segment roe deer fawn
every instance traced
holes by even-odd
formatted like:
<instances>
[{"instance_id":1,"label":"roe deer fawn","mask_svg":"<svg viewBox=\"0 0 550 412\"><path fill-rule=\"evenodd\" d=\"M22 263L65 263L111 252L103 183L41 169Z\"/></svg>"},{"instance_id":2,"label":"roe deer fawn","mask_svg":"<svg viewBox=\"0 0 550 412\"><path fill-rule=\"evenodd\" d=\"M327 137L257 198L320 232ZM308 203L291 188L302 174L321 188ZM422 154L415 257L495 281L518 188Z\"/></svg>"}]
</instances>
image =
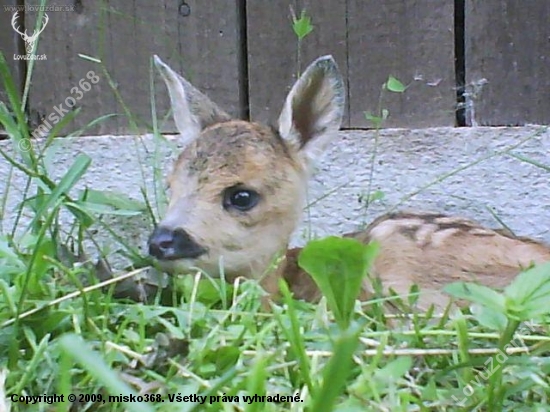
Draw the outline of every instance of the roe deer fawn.
<instances>
[{"instance_id":1,"label":"roe deer fawn","mask_svg":"<svg viewBox=\"0 0 550 412\"><path fill-rule=\"evenodd\" d=\"M297 266L298 249L287 250L290 237L298 223L304 206L306 187L313 162L338 133L344 109L344 84L332 56L321 57L312 63L294 85L286 99L276 129L252 122L231 119L227 114L155 56L154 60L168 88L176 126L181 135L184 147L168 180L171 192L167 213L149 239L149 253L158 259L168 272L186 272L192 267L199 267L213 276L219 276L222 264L226 279L231 281L238 276L260 279L268 294L277 294L279 277L286 279L295 297L312 301L320 297L316 286L310 277ZM370 275L380 278L385 289L391 288L399 294L407 294L412 284L418 284L422 293L418 305L424 308L432 304L441 310L450 300L440 291L446 284L461 280L471 280L493 287L504 287L525 266L550 260L550 248L533 240L513 237L481 226L464 218L424 212L390 213L377 219L364 231L347 235L364 242L377 241L381 247ZM372 292L370 283L366 280L360 298L367 299ZM281 254L283 258L274 266L274 258Z\"/></svg>"}]
</instances>

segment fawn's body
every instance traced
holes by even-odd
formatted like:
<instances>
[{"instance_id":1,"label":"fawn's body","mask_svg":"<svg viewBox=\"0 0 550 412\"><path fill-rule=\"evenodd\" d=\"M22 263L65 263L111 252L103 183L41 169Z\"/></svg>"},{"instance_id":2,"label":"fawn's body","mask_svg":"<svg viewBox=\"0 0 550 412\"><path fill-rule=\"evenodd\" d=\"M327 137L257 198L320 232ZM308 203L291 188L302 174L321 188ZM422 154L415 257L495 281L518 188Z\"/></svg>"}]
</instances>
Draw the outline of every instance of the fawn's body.
<instances>
[{"instance_id":1,"label":"fawn's body","mask_svg":"<svg viewBox=\"0 0 550 412\"><path fill-rule=\"evenodd\" d=\"M344 104L344 86L336 65L331 57L320 58L310 65L290 91L283 108L277 129L241 120L234 120L155 56L155 61L169 89L175 122L183 140L184 148L169 179L171 197L167 213L149 240L149 252L164 264L167 271L184 273L193 267L201 268L213 276L219 275L221 265L229 282L238 276L262 279L262 285L271 294L277 294L279 277L284 277L297 298L317 300L319 293L312 279L297 266L296 259L299 249L287 250L289 240L301 217L311 165L336 135L340 126ZM525 266L550 260L550 247L529 239L513 237L478 225L466 219L425 212L405 212L381 216L364 231L347 235L364 242L377 241L381 248L370 274L380 278L386 290L391 288L400 294L406 294L412 284L419 284L422 294L418 304L423 308L434 303L439 309L447 304L448 298L440 292L446 284L461 280L475 281L493 287L503 287ZM371 288L366 279L361 299L370 297ZM275 258L281 254L283 258L273 265Z\"/></svg>"}]
</instances>

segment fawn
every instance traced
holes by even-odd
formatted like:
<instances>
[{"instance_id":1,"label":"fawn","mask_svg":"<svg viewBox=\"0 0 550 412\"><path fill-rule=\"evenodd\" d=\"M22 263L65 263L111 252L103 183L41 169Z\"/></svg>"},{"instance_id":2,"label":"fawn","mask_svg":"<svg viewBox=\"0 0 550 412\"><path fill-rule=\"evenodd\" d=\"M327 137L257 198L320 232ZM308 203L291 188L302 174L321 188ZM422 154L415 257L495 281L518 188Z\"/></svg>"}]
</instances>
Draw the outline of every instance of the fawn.
<instances>
[{"instance_id":1,"label":"fawn","mask_svg":"<svg viewBox=\"0 0 550 412\"><path fill-rule=\"evenodd\" d=\"M304 206L306 188L312 165L338 133L344 109L344 84L335 62L331 56L318 57L305 71L293 86L286 99L276 129L252 122L233 119L155 55L154 60L168 88L174 119L184 147L168 180L171 196L166 215L149 238L149 253L160 261L166 272L184 273L193 267L202 269L212 276L220 276L220 265L228 282L239 276L258 279L269 294L277 295L279 278L284 277L296 298L314 301L320 297L315 283L297 264L298 249L287 250L290 237L297 226ZM475 281L493 287L504 287L525 266L550 260L550 247L529 239L516 237L483 227L464 218L426 212L401 212L379 217L363 231L346 235L364 242L378 241L380 249L371 271L371 276L380 278L385 290L391 288L399 294L406 294L414 283L420 287L419 307L426 308L432 304L441 310L450 300L441 290L446 284L461 280ZM360 298L366 301L372 294L370 282L366 278Z\"/></svg>"}]
</instances>

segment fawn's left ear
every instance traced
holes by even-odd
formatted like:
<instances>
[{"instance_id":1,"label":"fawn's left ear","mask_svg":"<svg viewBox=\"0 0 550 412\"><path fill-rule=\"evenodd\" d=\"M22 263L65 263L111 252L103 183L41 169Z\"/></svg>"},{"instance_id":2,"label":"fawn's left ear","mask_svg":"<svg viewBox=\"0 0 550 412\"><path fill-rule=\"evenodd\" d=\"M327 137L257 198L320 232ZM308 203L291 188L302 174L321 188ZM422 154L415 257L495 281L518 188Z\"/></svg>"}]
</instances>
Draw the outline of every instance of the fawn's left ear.
<instances>
[{"instance_id":1,"label":"fawn's left ear","mask_svg":"<svg viewBox=\"0 0 550 412\"><path fill-rule=\"evenodd\" d=\"M308 165L321 156L330 142L336 135L341 125L345 102L345 90L343 80L337 66L332 56L323 56L314 61L305 71L292 88L287 97L282 111L279 118L279 133L288 143L304 154L305 161Z\"/></svg>"},{"instance_id":2,"label":"fawn's left ear","mask_svg":"<svg viewBox=\"0 0 550 412\"><path fill-rule=\"evenodd\" d=\"M182 138L182 143L184 146L190 143L199 137L201 131L206 127L213 124L230 120L230 116L222 110L205 95L198 90L182 77L174 71L156 55L154 55L154 61L155 65L161 74L169 92L174 119L177 128Z\"/></svg>"}]
</instances>

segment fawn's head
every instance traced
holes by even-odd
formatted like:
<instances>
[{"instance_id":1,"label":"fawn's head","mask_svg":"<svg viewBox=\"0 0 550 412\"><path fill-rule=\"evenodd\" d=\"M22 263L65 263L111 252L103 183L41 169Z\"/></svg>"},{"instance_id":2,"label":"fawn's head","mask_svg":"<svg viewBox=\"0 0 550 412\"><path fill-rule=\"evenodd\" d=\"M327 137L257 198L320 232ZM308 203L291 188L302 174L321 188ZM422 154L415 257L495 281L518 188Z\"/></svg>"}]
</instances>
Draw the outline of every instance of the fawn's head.
<instances>
[{"instance_id":1,"label":"fawn's head","mask_svg":"<svg viewBox=\"0 0 550 412\"><path fill-rule=\"evenodd\" d=\"M344 85L332 56L321 57L312 63L294 85L287 97L276 129L252 122L234 120L156 56L154 60L168 88L175 122L182 139L184 147L168 180L171 193L167 213L151 236L149 242L149 253L161 261L167 271L183 272L197 266L213 276L218 276L222 265L229 280L235 276L260 277L277 254L286 249L289 239L301 216L311 164L323 151L340 127L344 105Z\"/></svg>"}]
</instances>

